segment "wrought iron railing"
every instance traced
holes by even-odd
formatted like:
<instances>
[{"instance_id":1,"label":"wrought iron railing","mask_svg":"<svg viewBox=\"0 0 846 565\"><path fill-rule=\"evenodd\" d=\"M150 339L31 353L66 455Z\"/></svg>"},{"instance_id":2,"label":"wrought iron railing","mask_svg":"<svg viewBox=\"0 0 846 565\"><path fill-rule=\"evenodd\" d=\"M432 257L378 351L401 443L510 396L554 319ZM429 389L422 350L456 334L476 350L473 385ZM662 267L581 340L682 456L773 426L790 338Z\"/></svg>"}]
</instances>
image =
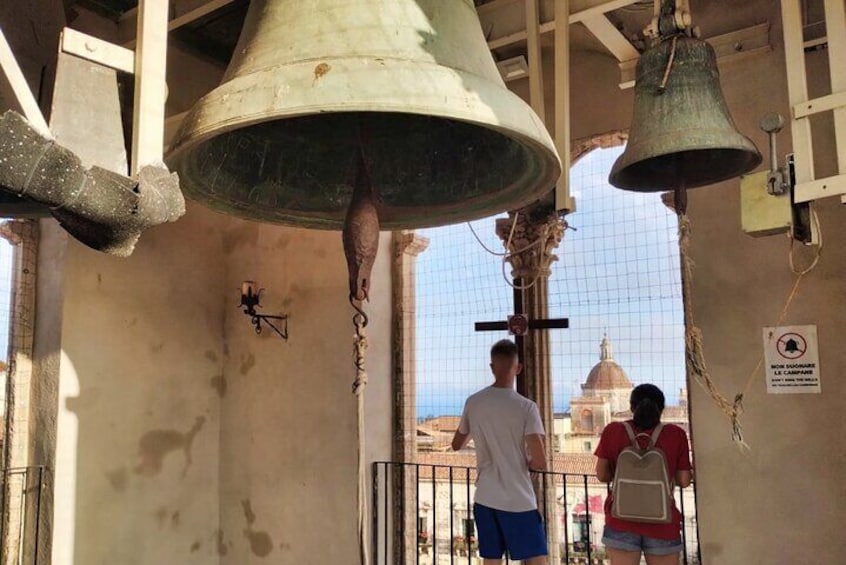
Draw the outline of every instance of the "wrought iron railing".
<instances>
[{"instance_id":1,"label":"wrought iron railing","mask_svg":"<svg viewBox=\"0 0 846 565\"><path fill-rule=\"evenodd\" d=\"M373 467L372 488L372 538L375 565L480 565L472 506L476 470L470 467L417 463L376 462ZM595 565L608 563L601 541L604 518L603 505L608 488L590 475L555 472L534 473L540 513L544 515L551 563L571 565L580 564ZM676 500L683 517L682 536L685 545L681 561L686 565L696 565L700 563L693 488L677 490Z\"/></svg>"},{"instance_id":2,"label":"wrought iron railing","mask_svg":"<svg viewBox=\"0 0 846 565\"><path fill-rule=\"evenodd\" d=\"M2 470L0 477L2 484L0 499L0 561L4 565L38 565L42 515L43 497L48 470L42 466L14 468Z\"/></svg>"}]
</instances>

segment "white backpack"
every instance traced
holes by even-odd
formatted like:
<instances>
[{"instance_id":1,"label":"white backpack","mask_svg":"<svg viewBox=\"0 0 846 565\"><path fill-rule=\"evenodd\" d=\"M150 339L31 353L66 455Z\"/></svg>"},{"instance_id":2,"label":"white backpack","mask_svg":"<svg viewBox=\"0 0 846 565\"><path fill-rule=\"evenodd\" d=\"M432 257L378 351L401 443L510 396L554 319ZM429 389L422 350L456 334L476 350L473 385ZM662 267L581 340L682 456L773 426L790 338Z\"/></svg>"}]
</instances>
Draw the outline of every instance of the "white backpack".
<instances>
[{"instance_id":1,"label":"white backpack","mask_svg":"<svg viewBox=\"0 0 846 565\"><path fill-rule=\"evenodd\" d=\"M612 516L618 519L642 523L667 524L672 522L674 503L673 493L674 481L669 477L666 457L663 451L655 446L664 425L659 424L650 436L643 434L636 435L630 424L626 421L624 425L632 445L625 448L618 456L612 489L613 493ZM638 442L640 436L649 436L649 443L645 449L641 448Z\"/></svg>"}]
</instances>

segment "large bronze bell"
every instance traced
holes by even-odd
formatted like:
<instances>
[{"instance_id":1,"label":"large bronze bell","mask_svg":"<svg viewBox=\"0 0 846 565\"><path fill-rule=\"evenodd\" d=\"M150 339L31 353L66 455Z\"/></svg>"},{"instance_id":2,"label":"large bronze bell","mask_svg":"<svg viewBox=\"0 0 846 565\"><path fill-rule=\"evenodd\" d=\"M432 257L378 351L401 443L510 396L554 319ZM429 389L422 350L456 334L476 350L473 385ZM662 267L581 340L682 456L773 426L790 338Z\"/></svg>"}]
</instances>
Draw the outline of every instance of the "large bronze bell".
<instances>
[{"instance_id":1,"label":"large bronze bell","mask_svg":"<svg viewBox=\"0 0 846 565\"><path fill-rule=\"evenodd\" d=\"M168 160L178 174L186 194L218 210L250 219L315 228L341 229L351 198L357 163L363 153L379 208L379 218L382 229L425 227L473 219L525 205L551 191L562 169L548 130L528 105L505 87L486 44L472 0L252 0L237 48L221 85L198 102L185 119Z\"/></svg>"},{"instance_id":2,"label":"large bronze bell","mask_svg":"<svg viewBox=\"0 0 846 565\"><path fill-rule=\"evenodd\" d=\"M661 43L645 52L637 64L634 111L628 144L624 152L614 164L609 180L613 186L634 191L649 192L680 188L692 188L715 183L749 172L761 163L762 157L753 143L736 129L721 91L715 53L712 47L704 41L682 36Z\"/></svg>"}]
</instances>

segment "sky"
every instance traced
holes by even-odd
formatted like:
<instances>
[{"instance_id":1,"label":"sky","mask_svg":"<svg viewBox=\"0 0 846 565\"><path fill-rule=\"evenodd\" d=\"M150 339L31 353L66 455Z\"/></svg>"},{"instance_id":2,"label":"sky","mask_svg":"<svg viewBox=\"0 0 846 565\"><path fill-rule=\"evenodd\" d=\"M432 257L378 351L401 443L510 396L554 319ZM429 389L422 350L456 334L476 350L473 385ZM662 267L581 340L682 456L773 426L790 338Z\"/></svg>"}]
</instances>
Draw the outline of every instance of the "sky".
<instances>
[{"instance_id":1,"label":"sky","mask_svg":"<svg viewBox=\"0 0 846 565\"><path fill-rule=\"evenodd\" d=\"M607 183L608 173L623 147L592 151L571 169L571 185L578 209L566 218L574 230L568 230L556 253L560 260L553 264L549 285L550 317L569 317L570 329L550 330L554 410L566 412L571 397L579 394L580 386L599 359L599 344L606 333L612 342L614 357L635 384L652 381L664 390L671 405L684 385L684 330L675 215L662 204L658 193L642 194L617 190ZM417 387L416 402L419 417L459 414L466 396L491 383L487 354L493 341L510 336L505 332L474 332L474 322L504 320L512 310L512 291L504 277L502 257L490 254L476 240L467 224L418 231L431 240L428 249L419 255L416 274ZM503 245L494 232L495 217L473 222L473 227L489 250L503 253Z\"/></svg>"},{"instance_id":2,"label":"sky","mask_svg":"<svg viewBox=\"0 0 846 565\"><path fill-rule=\"evenodd\" d=\"M8 352L12 293L11 285L14 253L14 247L6 240L0 237L0 360L8 362ZM6 388L5 382L6 372L0 372L0 413L4 413Z\"/></svg>"}]
</instances>

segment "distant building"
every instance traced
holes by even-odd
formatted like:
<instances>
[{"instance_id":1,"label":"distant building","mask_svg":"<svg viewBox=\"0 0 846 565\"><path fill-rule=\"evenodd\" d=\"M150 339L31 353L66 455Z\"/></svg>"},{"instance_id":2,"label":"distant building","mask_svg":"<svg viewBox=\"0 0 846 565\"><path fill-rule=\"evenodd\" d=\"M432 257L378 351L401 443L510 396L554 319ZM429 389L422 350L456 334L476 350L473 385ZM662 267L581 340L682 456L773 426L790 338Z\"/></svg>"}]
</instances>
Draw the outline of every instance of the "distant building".
<instances>
[{"instance_id":1,"label":"distant building","mask_svg":"<svg viewBox=\"0 0 846 565\"><path fill-rule=\"evenodd\" d=\"M438 416L421 421L417 427L417 443L418 451L425 452L441 452L450 450L453 437L460 424L461 416Z\"/></svg>"},{"instance_id":2,"label":"distant building","mask_svg":"<svg viewBox=\"0 0 846 565\"><path fill-rule=\"evenodd\" d=\"M632 416L629 405L630 396L634 386L624 370L614 359L611 341L605 336L600 345L600 360L590 371L585 382L582 386L582 396L570 400L570 414L556 414L554 423L555 443L558 450L567 453L592 453L595 449L604 427L612 422L629 420ZM662 418L663 422L676 424L688 431L687 390L682 388L679 405L666 406Z\"/></svg>"}]
</instances>

